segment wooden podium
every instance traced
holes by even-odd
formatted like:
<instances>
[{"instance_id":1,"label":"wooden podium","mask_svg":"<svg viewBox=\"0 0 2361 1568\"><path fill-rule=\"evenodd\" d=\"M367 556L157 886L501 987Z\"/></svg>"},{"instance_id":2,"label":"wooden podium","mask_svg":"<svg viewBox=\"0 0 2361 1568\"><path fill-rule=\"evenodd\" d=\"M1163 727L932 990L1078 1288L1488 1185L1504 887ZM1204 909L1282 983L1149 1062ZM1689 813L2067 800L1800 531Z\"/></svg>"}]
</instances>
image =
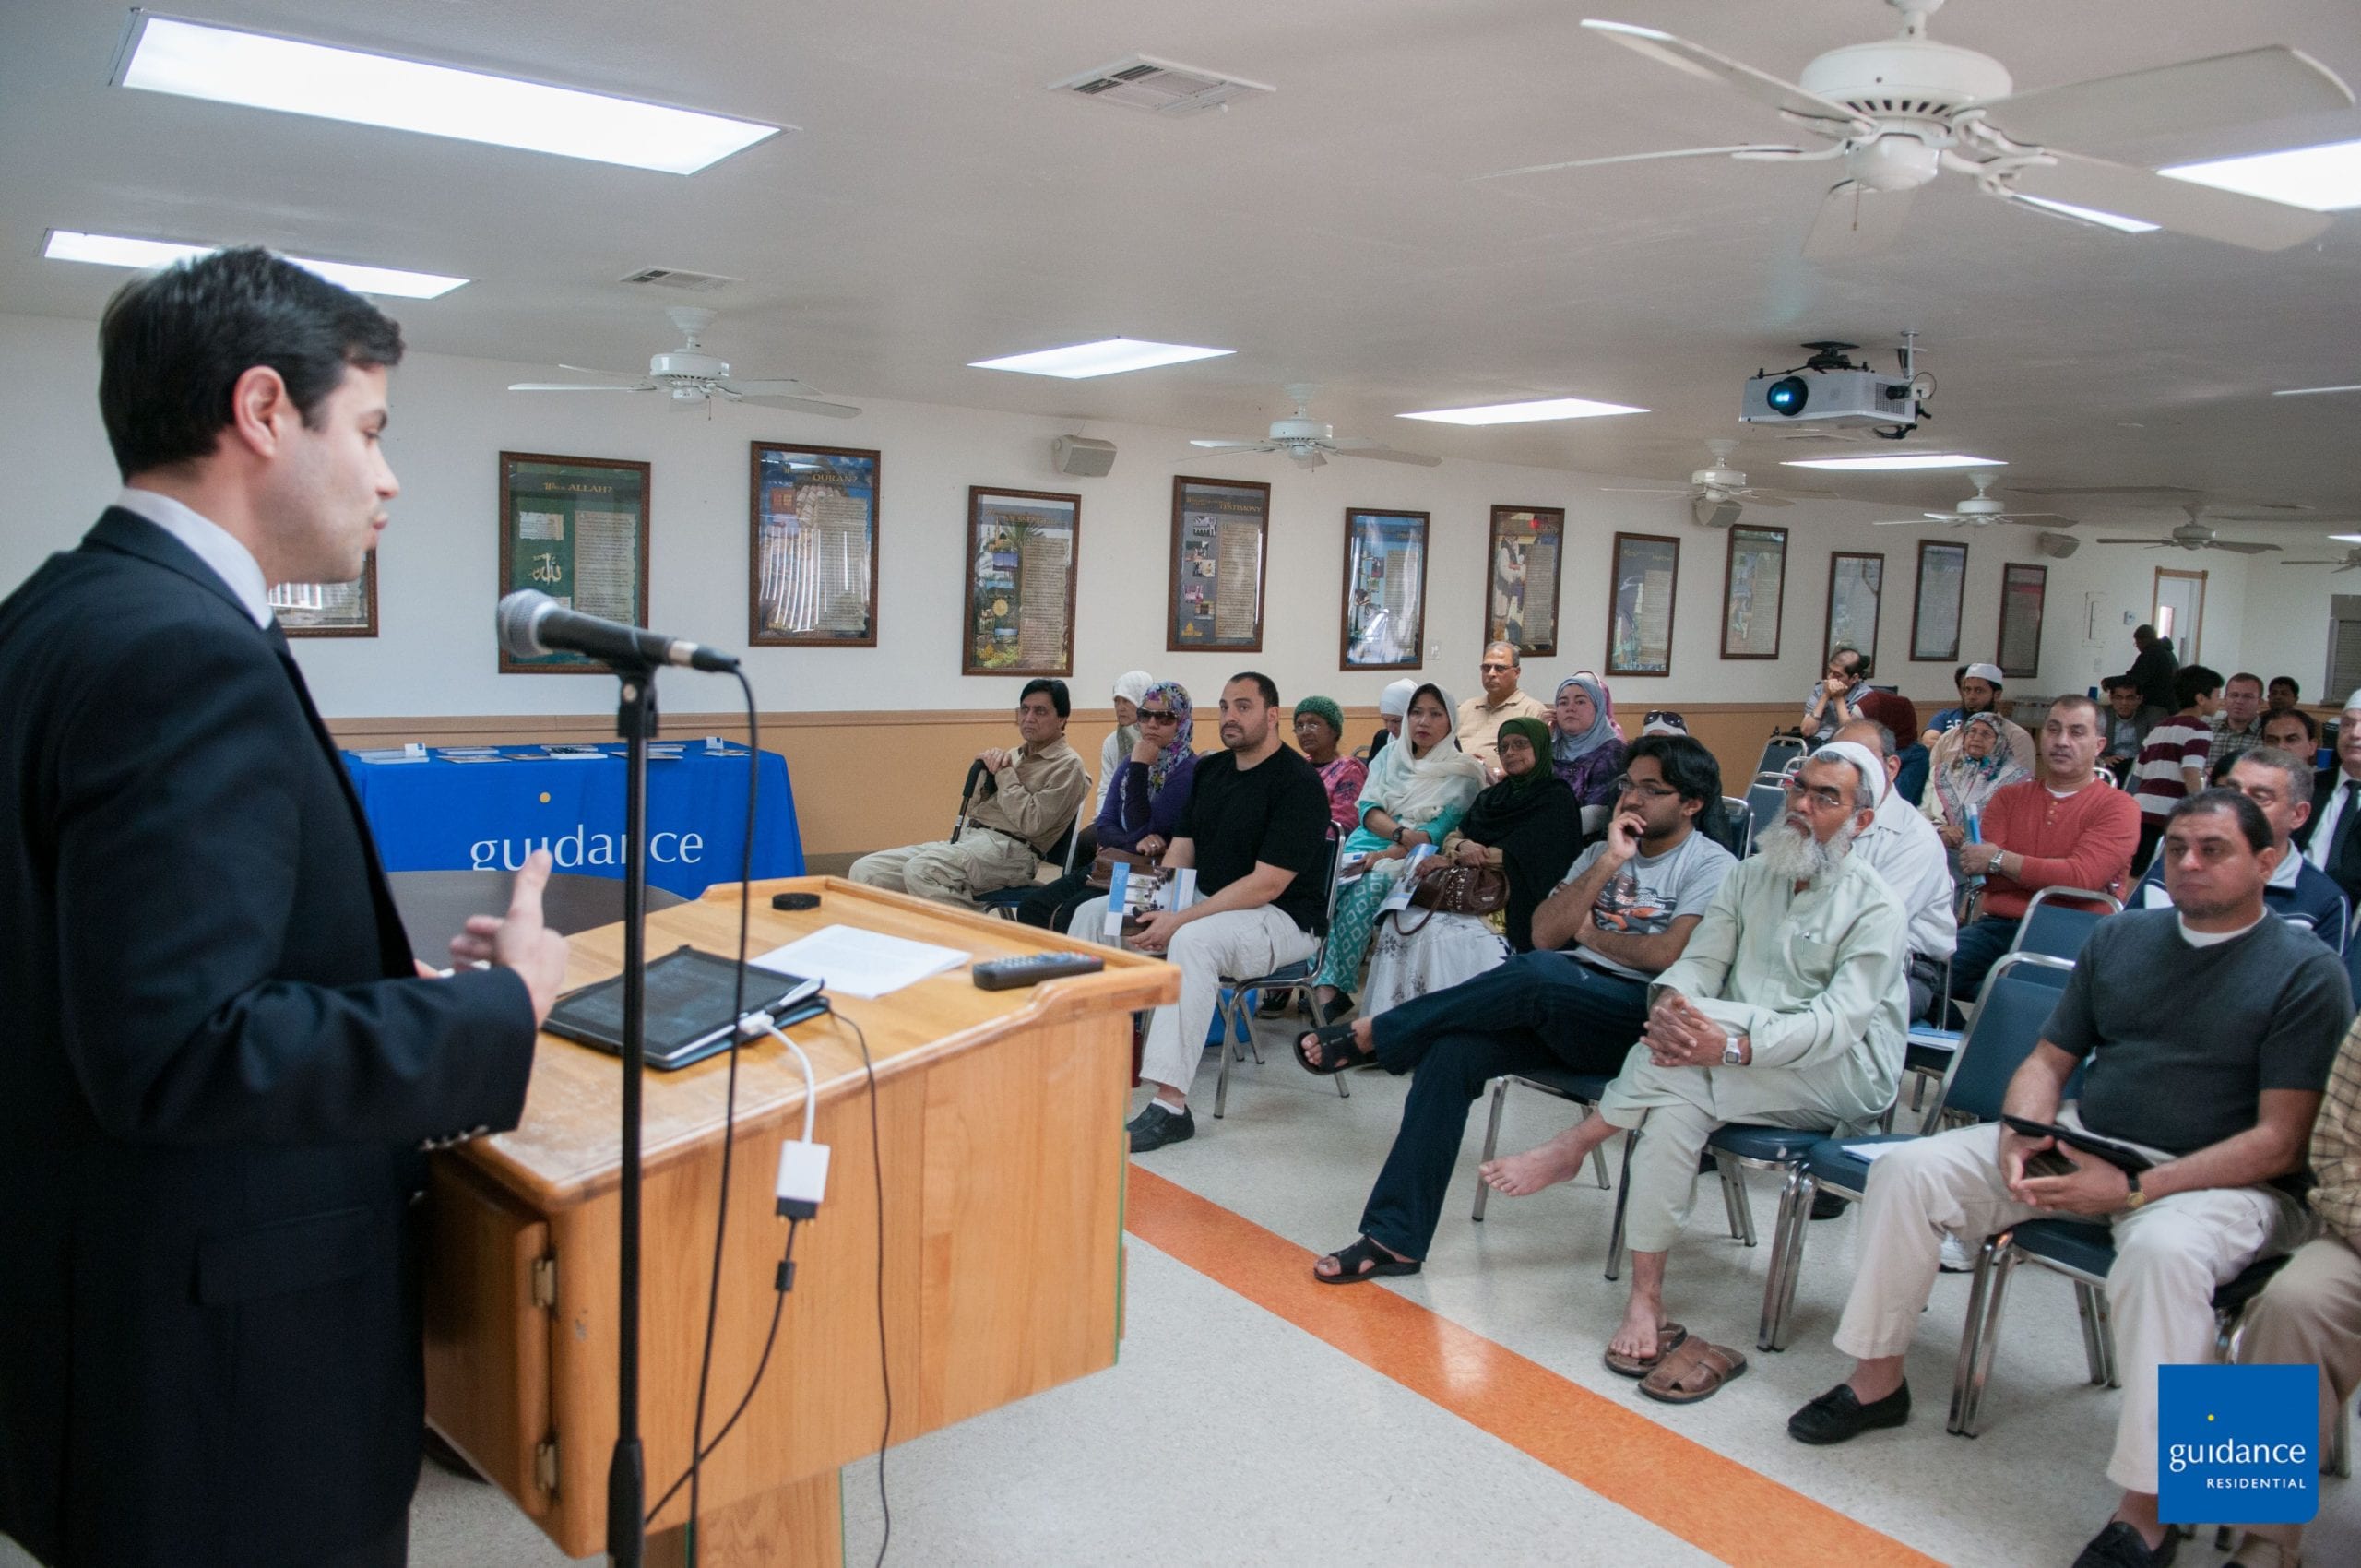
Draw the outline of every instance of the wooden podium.
<instances>
[{"instance_id":1,"label":"wooden podium","mask_svg":"<svg viewBox=\"0 0 2361 1568\"><path fill-rule=\"evenodd\" d=\"M875 1066L877 1144L859 1043L843 1022L824 1016L788 1031L811 1058L820 1087L815 1138L832 1150L825 1204L797 1239L795 1277L759 1394L704 1469L698 1567L840 1562L839 1467L877 1451L885 1425L878 1319L881 1277L895 1442L921 1434L1112 1364L1121 1326L1121 1222L1132 1012L1174 1000L1178 972L1153 960L1097 947L1106 970L1005 992L977 990L965 966L874 1001L836 1000L866 1032ZM543 1034L520 1127L436 1158L430 1185L426 1369L430 1421L571 1556L604 1550L605 1479L615 1434L620 1062ZM728 1059L646 1079L641 1410L650 1504L687 1468L718 1188ZM768 1039L741 1052L730 1208L706 1422L709 1443L752 1381L770 1321L787 1225L773 1213L778 1146L800 1129L804 1081L791 1055ZM791 878L755 885L749 951L754 954L842 923L999 958L1079 945L1068 938L829 878ZM719 955L736 952L739 894L733 885L649 918L651 956L685 943ZM587 984L621 969L620 925L575 936L568 981ZM685 1486L651 1524L650 1564L690 1562ZM813 911L775 912L770 895L793 888L821 895ZM884 1256L879 1258L872 1147L884 1194Z\"/></svg>"}]
</instances>

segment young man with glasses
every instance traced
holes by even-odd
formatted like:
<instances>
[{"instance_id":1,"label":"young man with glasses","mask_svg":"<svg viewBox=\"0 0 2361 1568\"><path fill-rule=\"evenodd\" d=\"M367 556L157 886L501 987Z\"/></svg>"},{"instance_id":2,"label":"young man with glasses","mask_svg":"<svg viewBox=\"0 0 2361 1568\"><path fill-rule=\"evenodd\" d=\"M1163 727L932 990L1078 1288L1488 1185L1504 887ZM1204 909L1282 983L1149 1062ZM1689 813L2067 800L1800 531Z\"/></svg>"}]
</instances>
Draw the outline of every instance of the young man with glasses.
<instances>
[{"instance_id":1,"label":"young man with glasses","mask_svg":"<svg viewBox=\"0 0 2361 1568\"><path fill-rule=\"evenodd\" d=\"M1495 642L1485 647L1480 671L1482 692L1460 703L1455 719L1456 737L1460 749L1483 764L1488 779L1496 783L1502 776L1497 761L1497 739L1500 724L1512 718L1527 717L1549 724L1553 709L1521 690L1521 654L1513 643Z\"/></svg>"},{"instance_id":2,"label":"young man with glasses","mask_svg":"<svg viewBox=\"0 0 2361 1568\"><path fill-rule=\"evenodd\" d=\"M1362 1240L1317 1264L1314 1276L1328 1284L1418 1271L1433 1236L1471 1104L1495 1077L1544 1065L1605 1074L1617 1071L1645 1022L1648 982L1679 957L1735 859L1697 825L1700 815L1719 810L1718 766L1701 742L1683 737L1645 737L1632 743L1625 775L1617 781L1615 817L1533 916L1534 950L1459 985L1303 1038L1297 1048L1304 1064L1322 1074L1371 1059L1393 1074L1415 1073L1395 1142L1364 1209ZM1513 1166L1528 1192L1560 1180L1542 1151L1485 1167Z\"/></svg>"},{"instance_id":3,"label":"young man with glasses","mask_svg":"<svg viewBox=\"0 0 2361 1568\"><path fill-rule=\"evenodd\" d=\"M1071 707L1064 682L1037 677L1023 687L1015 718L1023 744L1018 748L985 748L976 758L988 774L958 840L931 842L874 852L856 860L848 874L857 883L972 909L981 894L1032 883L1040 860L1073 826L1091 786L1085 762L1064 738Z\"/></svg>"}]
</instances>

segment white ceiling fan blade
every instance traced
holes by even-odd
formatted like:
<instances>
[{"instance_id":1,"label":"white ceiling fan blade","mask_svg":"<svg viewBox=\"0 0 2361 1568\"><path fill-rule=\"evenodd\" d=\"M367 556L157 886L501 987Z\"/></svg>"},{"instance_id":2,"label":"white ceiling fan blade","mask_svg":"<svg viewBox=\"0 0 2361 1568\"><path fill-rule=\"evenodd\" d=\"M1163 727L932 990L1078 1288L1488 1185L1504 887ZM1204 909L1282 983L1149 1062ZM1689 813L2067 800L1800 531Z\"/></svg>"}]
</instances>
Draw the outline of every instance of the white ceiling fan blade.
<instances>
[{"instance_id":1,"label":"white ceiling fan blade","mask_svg":"<svg viewBox=\"0 0 2361 1568\"><path fill-rule=\"evenodd\" d=\"M1290 461L1298 468L1308 469L1325 466L1326 459L1319 451L1308 450L1288 453Z\"/></svg>"},{"instance_id":2,"label":"white ceiling fan blade","mask_svg":"<svg viewBox=\"0 0 2361 1568\"><path fill-rule=\"evenodd\" d=\"M1801 148L1771 144L1746 144L1734 146L1703 148L1587 158L1499 171L1473 177L1477 182L1557 172L1564 170L1661 160L1743 155L1761 160L1776 160L1790 155L1797 157L1808 156Z\"/></svg>"},{"instance_id":3,"label":"white ceiling fan blade","mask_svg":"<svg viewBox=\"0 0 2361 1568\"><path fill-rule=\"evenodd\" d=\"M2115 538L2100 538L2094 541L2103 544L2131 544L2155 546L2169 546L2177 544L2177 540L2168 537L2118 537Z\"/></svg>"},{"instance_id":4,"label":"white ceiling fan blade","mask_svg":"<svg viewBox=\"0 0 2361 1568\"><path fill-rule=\"evenodd\" d=\"M2061 515L2046 513L2011 513L1999 514L1994 520L2051 528L2078 526L2080 520Z\"/></svg>"},{"instance_id":5,"label":"white ceiling fan blade","mask_svg":"<svg viewBox=\"0 0 2361 1568\"><path fill-rule=\"evenodd\" d=\"M1805 242L1802 255L1813 260L1843 259L1874 254L1888 248L1900 235L1906 225L1916 190L1874 192L1848 180L1834 185L1825 196Z\"/></svg>"},{"instance_id":6,"label":"white ceiling fan blade","mask_svg":"<svg viewBox=\"0 0 2361 1568\"><path fill-rule=\"evenodd\" d=\"M2145 169L2052 150L2056 164L2023 167L2014 177L2014 188L2021 193L2152 222L2174 232L2260 251L2280 251L2313 239L2331 226L2335 216L2161 176Z\"/></svg>"},{"instance_id":7,"label":"white ceiling fan blade","mask_svg":"<svg viewBox=\"0 0 2361 1568\"><path fill-rule=\"evenodd\" d=\"M1928 519L1920 518L1911 519L1889 519L1877 521L1873 526L1898 526L1923 527L1928 526ZM1933 519L1940 522L1944 519Z\"/></svg>"},{"instance_id":8,"label":"white ceiling fan blade","mask_svg":"<svg viewBox=\"0 0 2361 1568\"><path fill-rule=\"evenodd\" d=\"M1797 119L1827 123L1832 135L1841 136L1857 127L1863 134L1873 128L1850 108L1691 42L1654 29L1611 21L1584 18L1580 26L1623 46L1692 77L1726 85Z\"/></svg>"},{"instance_id":9,"label":"white ceiling fan blade","mask_svg":"<svg viewBox=\"0 0 2361 1568\"><path fill-rule=\"evenodd\" d=\"M633 385L560 384L519 383L510 385L508 390L518 392L648 392L658 389L651 383Z\"/></svg>"},{"instance_id":10,"label":"white ceiling fan blade","mask_svg":"<svg viewBox=\"0 0 2361 1568\"><path fill-rule=\"evenodd\" d=\"M859 407L813 398L757 392L752 389L770 383L721 383L723 389L737 400L799 411L829 418L851 418L862 412Z\"/></svg>"},{"instance_id":11,"label":"white ceiling fan blade","mask_svg":"<svg viewBox=\"0 0 2361 1568\"><path fill-rule=\"evenodd\" d=\"M1441 466L1442 459L1438 457L1399 450L1375 444L1362 445L1340 441L1334 449L1340 456L1383 460L1426 467Z\"/></svg>"},{"instance_id":12,"label":"white ceiling fan blade","mask_svg":"<svg viewBox=\"0 0 2361 1568\"><path fill-rule=\"evenodd\" d=\"M2277 552L2283 548L2275 544L2213 540L2206 543L2203 548L2247 554L2256 554L2269 552Z\"/></svg>"},{"instance_id":13,"label":"white ceiling fan blade","mask_svg":"<svg viewBox=\"0 0 2361 1568\"><path fill-rule=\"evenodd\" d=\"M1657 487L1597 487L1602 493L1671 495L1686 495L1692 493L1687 488Z\"/></svg>"},{"instance_id":14,"label":"white ceiling fan blade","mask_svg":"<svg viewBox=\"0 0 2361 1568\"><path fill-rule=\"evenodd\" d=\"M2355 96L2334 74L2302 53L2275 44L2245 51L2034 90L1977 104L2011 140L2025 145L2101 145L2157 133L2203 131L2352 106Z\"/></svg>"},{"instance_id":15,"label":"white ceiling fan blade","mask_svg":"<svg viewBox=\"0 0 2361 1568\"><path fill-rule=\"evenodd\" d=\"M637 381L645 379L644 372L617 372L602 369L561 363L558 368L579 374L601 376L628 381Z\"/></svg>"},{"instance_id":16,"label":"white ceiling fan blade","mask_svg":"<svg viewBox=\"0 0 2361 1568\"><path fill-rule=\"evenodd\" d=\"M2359 564L2354 562L2325 559L2310 559L2299 560L2290 559L2281 561L2280 564L2293 566L2333 566L2342 569L2348 569Z\"/></svg>"},{"instance_id":17,"label":"white ceiling fan blade","mask_svg":"<svg viewBox=\"0 0 2361 1568\"><path fill-rule=\"evenodd\" d=\"M1775 508L1791 506L1794 503L1792 498L1774 493L1749 490L1738 493L1731 498L1739 500L1750 506Z\"/></svg>"},{"instance_id":18,"label":"white ceiling fan blade","mask_svg":"<svg viewBox=\"0 0 2361 1568\"><path fill-rule=\"evenodd\" d=\"M1213 451L1253 452L1263 453L1275 452L1280 449L1275 445L1266 440L1228 439L1192 439L1190 443L1192 446Z\"/></svg>"}]
</instances>

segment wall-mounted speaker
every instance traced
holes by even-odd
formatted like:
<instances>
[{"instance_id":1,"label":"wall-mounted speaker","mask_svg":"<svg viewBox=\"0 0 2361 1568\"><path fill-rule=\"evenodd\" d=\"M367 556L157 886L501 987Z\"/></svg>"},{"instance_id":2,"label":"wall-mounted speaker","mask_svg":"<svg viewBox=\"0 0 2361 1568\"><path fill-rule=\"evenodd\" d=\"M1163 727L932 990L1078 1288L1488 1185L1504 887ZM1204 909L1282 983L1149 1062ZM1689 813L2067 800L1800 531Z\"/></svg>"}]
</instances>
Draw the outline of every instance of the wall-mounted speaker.
<instances>
[{"instance_id":1,"label":"wall-mounted speaker","mask_svg":"<svg viewBox=\"0 0 2361 1568\"><path fill-rule=\"evenodd\" d=\"M1110 471L1116 454L1115 445L1109 441L1074 435L1060 435L1053 440L1051 455L1054 466L1061 474L1086 477L1103 477Z\"/></svg>"},{"instance_id":2,"label":"wall-mounted speaker","mask_svg":"<svg viewBox=\"0 0 2361 1568\"><path fill-rule=\"evenodd\" d=\"M2051 531L2043 531L2037 535L2035 544L2038 552L2049 558L2062 559L2072 556L2080 547L2081 540L2070 535Z\"/></svg>"}]
</instances>

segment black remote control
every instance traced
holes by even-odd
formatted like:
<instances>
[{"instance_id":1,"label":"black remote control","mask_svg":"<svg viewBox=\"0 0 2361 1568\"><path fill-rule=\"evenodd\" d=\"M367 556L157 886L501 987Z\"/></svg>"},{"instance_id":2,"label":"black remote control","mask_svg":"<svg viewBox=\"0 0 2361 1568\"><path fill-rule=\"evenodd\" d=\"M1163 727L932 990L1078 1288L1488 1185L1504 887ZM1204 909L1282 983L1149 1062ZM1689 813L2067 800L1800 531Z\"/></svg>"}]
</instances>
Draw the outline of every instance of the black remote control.
<instances>
[{"instance_id":1,"label":"black remote control","mask_svg":"<svg viewBox=\"0 0 2361 1568\"><path fill-rule=\"evenodd\" d=\"M975 963L972 967L973 982L979 989L1000 990L1027 986L1052 979L1100 971L1105 966L1102 958L1079 953L1061 952Z\"/></svg>"}]
</instances>

